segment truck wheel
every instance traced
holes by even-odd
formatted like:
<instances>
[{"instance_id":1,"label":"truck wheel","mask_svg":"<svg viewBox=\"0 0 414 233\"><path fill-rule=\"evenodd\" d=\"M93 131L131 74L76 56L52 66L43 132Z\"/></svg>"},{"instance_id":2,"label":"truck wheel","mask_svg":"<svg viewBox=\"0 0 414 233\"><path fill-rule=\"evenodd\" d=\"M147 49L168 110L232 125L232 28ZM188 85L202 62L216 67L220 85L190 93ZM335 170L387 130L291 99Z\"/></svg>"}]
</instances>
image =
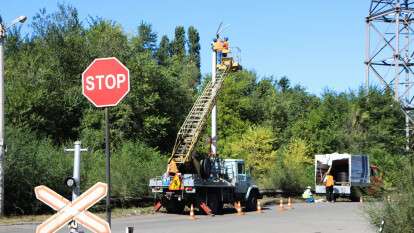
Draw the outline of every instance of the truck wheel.
<instances>
[{"instance_id":1,"label":"truck wheel","mask_svg":"<svg viewBox=\"0 0 414 233\"><path fill-rule=\"evenodd\" d=\"M207 200L207 204L208 206L211 210L214 215L220 214L221 211L223 207L223 205L220 201L219 199L219 195L217 193L213 192L209 193L208 192Z\"/></svg>"},{"instance_id":2,"label":"truck wheel","mask_svg":"<svg viewBox=\"0 0 414 233\"><path fill-rule=\"evenodd\" d=\"M256 191L252 191L252 193L251 193L246 201L246 211L255 211L257 208L257 204L258 196Z\"/></svg>"},{"instance_id":3,"label":"truck wheel","mask_svg":"<svg viewBox=\"0 0 414 233\"><path fill-rule=\"evenodd\" d=\"M178 214L182 214L184 210L185 206L184 203L176 200L170 200L166 202L164 206L166 209L168 213Z\"/></svg>"},{"instance_id":4,"label":"truck wheel","mask_svg":"<svg viewBox=\"0 0 414 233\"><path fill-rule=\"evenodd\" d=\"M361 189L356 187L351 187L350 201L351 200L353 202L359 202L362 195Z\"/></svg>"}]
</instances>

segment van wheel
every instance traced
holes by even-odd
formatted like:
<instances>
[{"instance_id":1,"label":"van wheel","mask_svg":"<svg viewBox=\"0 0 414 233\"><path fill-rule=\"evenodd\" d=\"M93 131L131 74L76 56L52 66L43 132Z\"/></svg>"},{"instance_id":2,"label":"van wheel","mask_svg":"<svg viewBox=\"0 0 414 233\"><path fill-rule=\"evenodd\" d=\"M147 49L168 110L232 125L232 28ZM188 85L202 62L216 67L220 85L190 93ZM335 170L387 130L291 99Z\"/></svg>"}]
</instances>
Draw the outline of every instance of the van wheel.
<instances>
[{"instance_id":1,"label":"van wheel","mask_svg":"<svg viewBox=\"0 0 414 233\"><path fill-rule=\"evenodd\" d=\"M359 202L362 195L361 189L360 188L352 187L351 188L350 200L353 202Z\"/></svg>"},{"instance_id":2,"label":"van wheel","mask_svg":"<svg viewBox=\"0 0 414 233\"><path fill-rule=\"evenodd\" d=\"M257 210L257 204L258 196L256 191L253 191L249 196L246 202L246 211L253 211Z\"/></svg>"}]
</instances>

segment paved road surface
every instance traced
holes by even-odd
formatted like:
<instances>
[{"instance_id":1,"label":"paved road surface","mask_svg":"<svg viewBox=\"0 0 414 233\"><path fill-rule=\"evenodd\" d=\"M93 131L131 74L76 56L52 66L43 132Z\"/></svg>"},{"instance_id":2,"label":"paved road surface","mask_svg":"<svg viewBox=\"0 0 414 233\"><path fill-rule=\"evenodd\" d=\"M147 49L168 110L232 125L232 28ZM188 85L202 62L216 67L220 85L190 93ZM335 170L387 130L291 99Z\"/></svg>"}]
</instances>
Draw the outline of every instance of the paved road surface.
<instances>
[{"instance_id":1,"label":"paved road surface","mask_svg":"<svg viewBox=\"0 0 414 233\"><path fill-rule=\"evenodd\" d=\"M204 216L198 216L198 220L190 220L188 216L184 215L157 214L153 215L129 217L125 218L113 219L112 233L125 233L125 226L134 226L134 233L192 233L196 232L231 233L253 233L257 232L276 233L350 233L374 233L375 229L369 225L360 203L353 203L345 202L343 203L320 203L311 205L303 204L296 204L294 209L282 212L277 211L277 207L271 206L261 214L255 212L247 213L243 216L238 216L232 213L214 217ZM23 225L0 226L0 233L34 233L37 224L25 224ZM58 232L68 232L66 227Z\"/></svg>"}]
</instances>

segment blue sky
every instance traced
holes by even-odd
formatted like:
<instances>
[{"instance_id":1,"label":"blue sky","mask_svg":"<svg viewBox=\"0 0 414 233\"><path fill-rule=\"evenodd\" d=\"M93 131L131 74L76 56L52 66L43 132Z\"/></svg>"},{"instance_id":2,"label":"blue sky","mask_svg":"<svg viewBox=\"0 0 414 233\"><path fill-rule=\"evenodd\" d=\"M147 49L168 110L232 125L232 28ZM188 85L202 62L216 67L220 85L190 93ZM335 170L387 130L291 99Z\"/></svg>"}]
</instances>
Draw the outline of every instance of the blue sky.
<instances>
[{"instance_id":1,"label":"blue sky","mask_svg":"<svg viewBox=\"0 0 414 233\"><path fill-rule=\"evenodd\" d=\"M243 66L254 71L260 76L271 76L280 77L285 75L295 84L302 84L310 93L319 94L328 88L337 91L345 91L358 88L364 82L364 53L365 29L364 18L368 15L369 0L332 1L333 0L293 1L267 0L248 1L234 0L220 1L156 0L147 1L137 0L114 1L104 0L74 0L70 1L36 0L3 0L0 10L0 14L7 23L19 15L27 15L29 19L35 15L40 8L46 8L48 12L55 11L58 2L71 4L78 9L81 20L85 20L88 16L98 16L116 21L122 25L127 33L136 34L137 26L142 20L152 24L155 31L160 35L166 34L172 36L176 25L182 25L186 27L193 25L200 31L201 43L202 73L210 72L210 42L213 37L218 25L222 21L230 26L225 33L230 39L232 45L240 47L242 51L242 58ZM23 31L28 31L29 20L23 27Z\"/></svg>"}]
</instances>

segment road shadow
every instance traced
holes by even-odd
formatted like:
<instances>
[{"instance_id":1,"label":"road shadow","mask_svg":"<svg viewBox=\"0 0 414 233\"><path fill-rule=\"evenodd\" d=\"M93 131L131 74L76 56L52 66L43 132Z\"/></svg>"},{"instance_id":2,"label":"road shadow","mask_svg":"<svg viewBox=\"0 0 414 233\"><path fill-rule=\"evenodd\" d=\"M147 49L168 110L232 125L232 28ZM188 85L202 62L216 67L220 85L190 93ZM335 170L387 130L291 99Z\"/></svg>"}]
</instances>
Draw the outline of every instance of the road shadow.
<instances>
[{"instance_id":1,"label":"road shadow","mask_svg":"<svg viewBox=\"0 0 414 233\"><path fill-rule=\"evenodd\" d=\"M219 215L226 215L237 214L237 212L235 208L233 207L224 207L221 213L215 215L221 216ZM169 213L165 210L160 210L159 213L170 215L180 215L184 216L186 215L190 215L190 210L191 209L187 208L181 213ZM198 208L195 208L194 210L194 214L197 215L202 215L207 216L207 214L205 214L205 212ZM243 212L246 213L252 213L256 212L256 210L250 211L245 211L245 209L243 209ZM262 211L266 211L270 209L271 208L264 206L266 207L262 207Z\"/></svg>"}]
</instances>

